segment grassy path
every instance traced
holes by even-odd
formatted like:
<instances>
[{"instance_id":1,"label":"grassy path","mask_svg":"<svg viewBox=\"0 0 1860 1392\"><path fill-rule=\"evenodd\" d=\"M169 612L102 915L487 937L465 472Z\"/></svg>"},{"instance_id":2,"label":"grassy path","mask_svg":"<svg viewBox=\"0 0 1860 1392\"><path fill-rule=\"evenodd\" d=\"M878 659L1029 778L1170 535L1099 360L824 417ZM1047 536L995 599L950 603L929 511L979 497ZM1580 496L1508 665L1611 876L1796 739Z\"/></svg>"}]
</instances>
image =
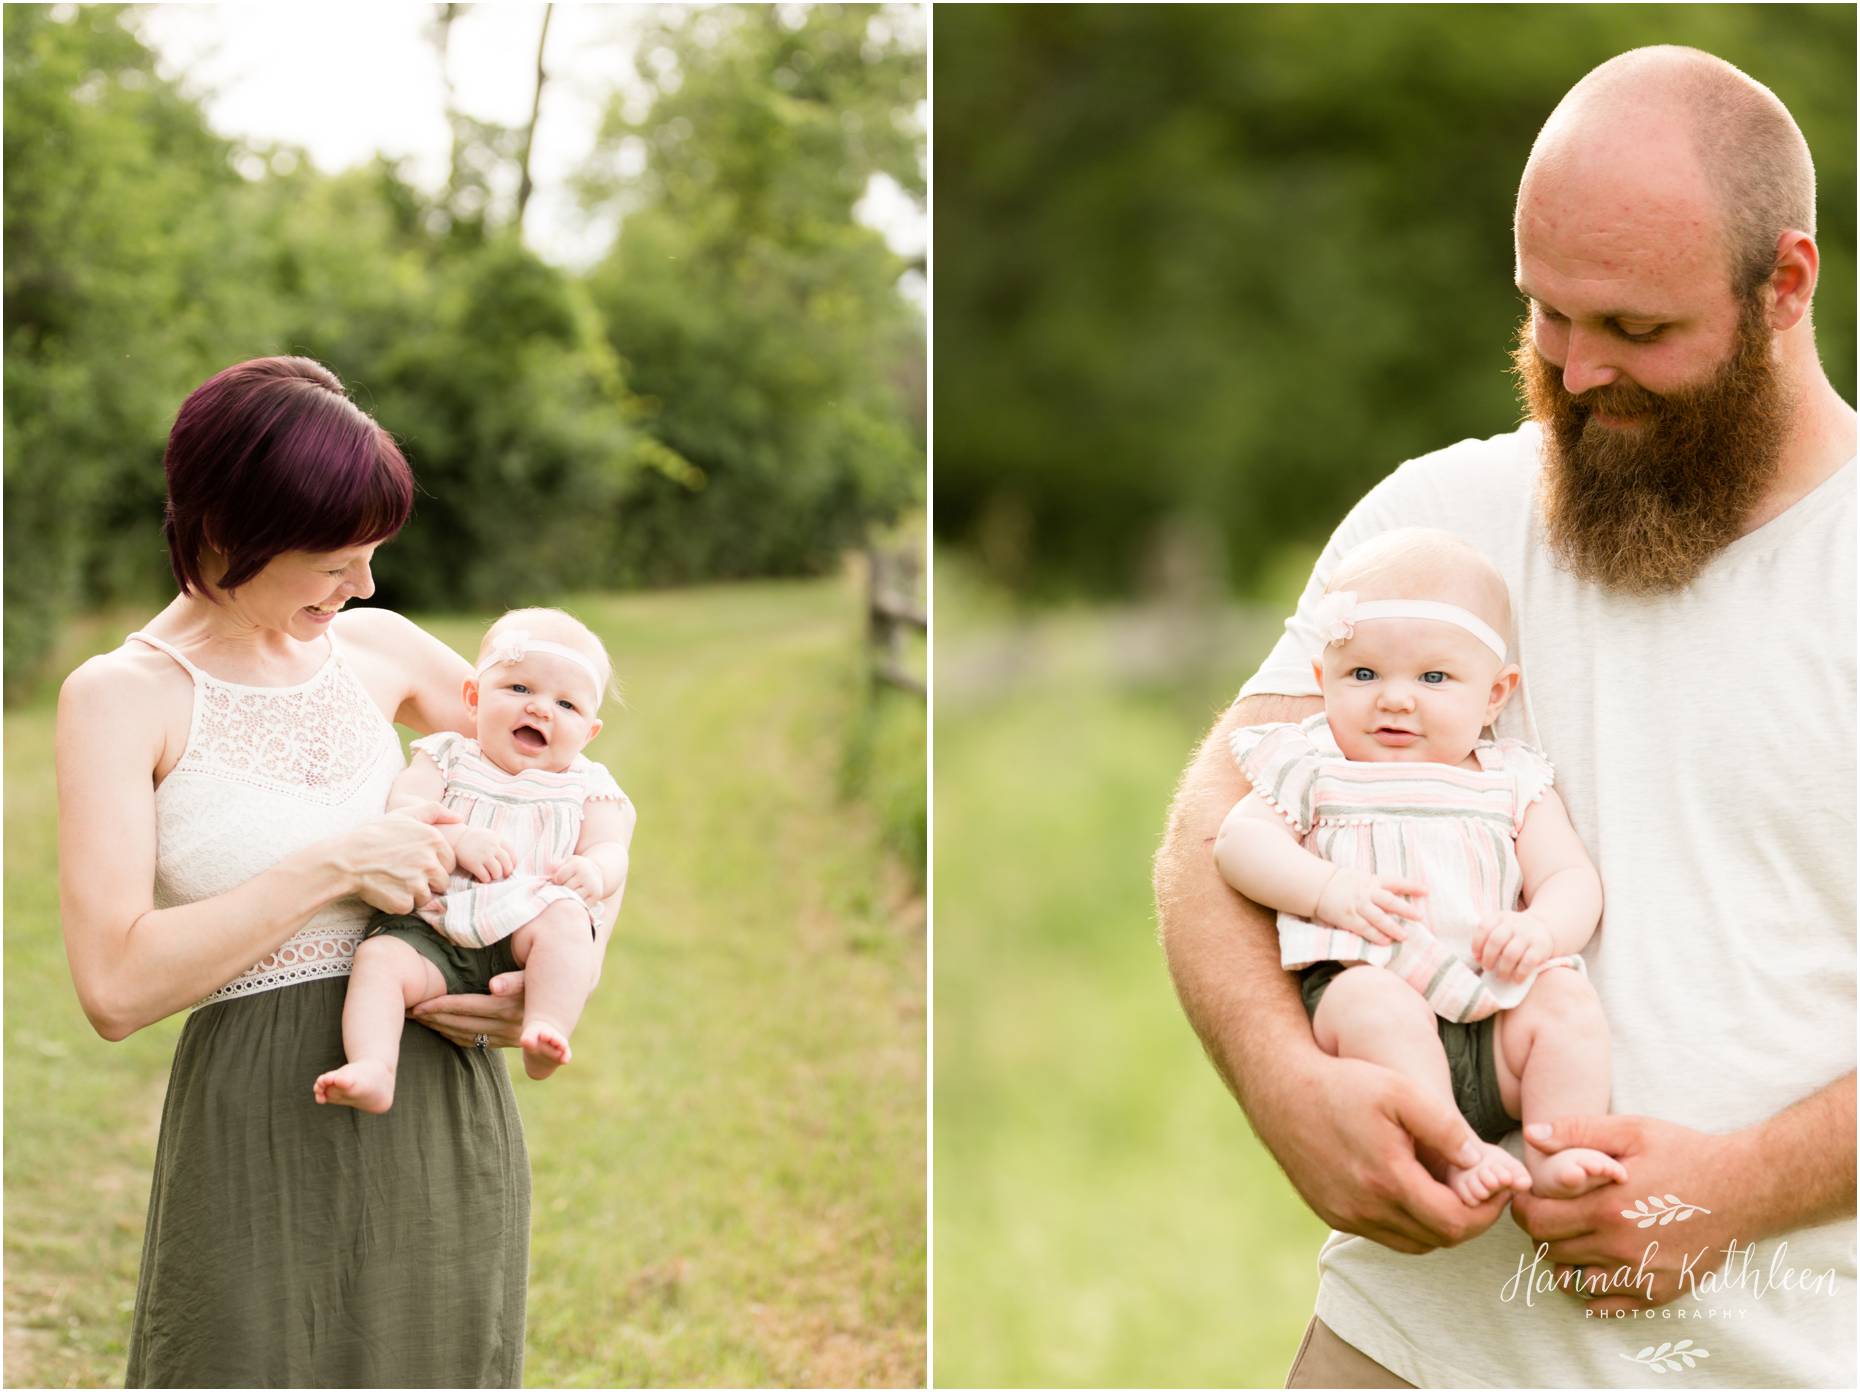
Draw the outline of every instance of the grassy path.
<instances>
[{"instance_id":1,"label":"grassy path","mask_svg":"<svg viewBox=\"0 0 1860 1392\"><path fill-rule=\"evenodd\" d=\"M544 1085L515 1076L535 1174L527 1378L531 1385L577 1387L746 1384L905 1385L922 1381L924 1362L924 992L922 911L866 808L839 796L843 736L862 699L859 594L842 581L734 585L648 595L567 597L563 602L604 636L627 697L589 753L610 766L641 810L629 894L603 983L576 1037L576 1064ZM160 1100L179 1016L113 1046L92 1034L72 995L57 926L51 695L6 717L6 1360L9 1385L120 1386ZM489 615L423 618L430 629L469 653ZM114 643L114 624L73 635L71 660Z\"/></svg>"}]
</instances>

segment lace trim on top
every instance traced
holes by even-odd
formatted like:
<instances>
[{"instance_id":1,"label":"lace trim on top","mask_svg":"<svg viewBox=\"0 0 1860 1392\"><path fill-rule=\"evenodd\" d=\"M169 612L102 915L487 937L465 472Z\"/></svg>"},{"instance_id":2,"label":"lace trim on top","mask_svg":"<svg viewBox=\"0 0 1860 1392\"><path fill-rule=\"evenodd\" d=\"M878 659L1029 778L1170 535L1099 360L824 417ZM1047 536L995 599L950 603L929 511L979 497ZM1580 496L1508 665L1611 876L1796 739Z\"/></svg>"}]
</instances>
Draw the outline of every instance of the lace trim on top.
<instances>
[{"instance_id":1,"label":"lace trim on top","mask_svg":"<svg viewBox=\"0 0 1860 1392\"><path fill-rule=\"evenodd\" d=\"M161 908L227 893L297 850L382 813L391 783L403 766L398 738L352 671L333 653L310 679L291 687L254 687L220 680L203 672L163 641L141 633L130 635L172 656L194 678L195 694L186 750L156 791L158 845L155 898ZM356 944L372 911L360 899L351 896L329 904L267 956L195 1006L348 972Z\"/></svg>"}]
</instances>

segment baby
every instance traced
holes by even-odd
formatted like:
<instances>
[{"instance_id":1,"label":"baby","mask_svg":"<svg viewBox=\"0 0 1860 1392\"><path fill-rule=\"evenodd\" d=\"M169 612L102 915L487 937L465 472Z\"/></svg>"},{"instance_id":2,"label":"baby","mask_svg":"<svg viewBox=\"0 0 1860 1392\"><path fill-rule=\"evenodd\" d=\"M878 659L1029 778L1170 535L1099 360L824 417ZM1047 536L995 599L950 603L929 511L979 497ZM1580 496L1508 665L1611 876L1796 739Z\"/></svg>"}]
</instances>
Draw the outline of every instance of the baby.
<instances>
[{"instance_id":1,"label":"baby","mask_svg":"<svg viewBox=\"0 0 1860 1392\"><path fill-rule=\"evenodd\" d=\"M376 915L355 953L341 1022L347 1064L316 1078L315 1100L381 1113L391 1108L405 1010L444 993L485 993L493 975L521 968L525 974L521 1043L527 1075L543 1079L571 1058L569 1039L587 998L596 966L594 911L606 894L627 876L631 805L606 769L581 755L603 726L597 715L612 672L600 640L571 615L548 608L508 612L488 630L463 696L476 721L476 739L445 731L413 741L413 758L389 791L389 810L439 799L465 821L438 827L453 845L457 865L445 895L420 906L414 915Z\"/></svg>"},{"instance_id":2,"label":"baby","mask_svg":"<svg viewBox=\"0 0 1860 1392\"><path fill-rule=\"evenodd\" d=\"M1555 790L1548 760L1522 741L1482 738L1519 683L1519 667L1506 659L1511 607L1503 578L1483 555L1447 533L1409 528L1377 537L1343 556L1317 609L1315 673L1326 709L1304 721L1236 731L1232 749L1253 789L1227 816L1216 839L1215 858L1229 885L1277 911L1282 965L1297 970L1316 1041L1327 1053L1384 1064L1456 1104L1481 1138L1478 1163L1447 1166L1447 1183L1469 1205L1508 1188L1567 1198L1627 1177L1618 1161L1594 1149L1527 1150L1524 1166L1496 1143L1514 1124L1607 1112L1610 1083L1609 1039L1599 1003L1579 955L1600 921L1601 885Z\"/></svg>"}]
</instances>

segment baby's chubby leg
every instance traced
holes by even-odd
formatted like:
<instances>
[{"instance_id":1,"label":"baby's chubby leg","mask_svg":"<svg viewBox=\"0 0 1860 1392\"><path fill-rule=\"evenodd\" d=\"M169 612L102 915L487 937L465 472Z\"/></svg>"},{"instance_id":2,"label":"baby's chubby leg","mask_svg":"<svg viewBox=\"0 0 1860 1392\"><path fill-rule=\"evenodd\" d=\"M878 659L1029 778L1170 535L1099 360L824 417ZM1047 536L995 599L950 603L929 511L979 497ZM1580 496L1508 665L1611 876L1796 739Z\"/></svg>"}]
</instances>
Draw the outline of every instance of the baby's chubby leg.
<instances>
[{"instance_id":1,"label":"baby's chubby leg","mask_svg":"<svg viewBox=\"0 0 1860 1392\"><path fill-rule=\"evenodd\" d=\"M1314 1037L1321 1048L1336 1056L1366 1060L1396 1070L1454 1106L1450 1073L1432 1007L1412 986L1386 969L1359 964L1341 972L1325 990L1313 1019ZM1530 1183L1528 1172L1503 1148L1481 1140L1481 1159L1472 1166L1448 1166L1447 1183L1467 1204L1476 1206L1503 1189L1524 1190Z\"/></svg>"},{"instance_id":2,"label":"baby's chubby leg","mask_svg":"<svg viewBox=\"0 0 1860 1392\"><path fill-rule=\"evenodd\" d=\"M1586 976L1569 968L1551 968L1537 976L1523 1002L1499 1017L1499 1080L1506 1111L1528 1123L1551 1122L1566 1116L1604 1114L1608 1111L1611 1075L1609 1034L1599 999ZM1592 1148L1568 1148L1549 1155L1528 1144L1525 1155L1534 1193L1542 1197L1571 1198L1610 1182L1626 1183L1626 1171L1618 1160Z\"/></svg>"},{"instance_id":3,"label":"baby's chubby leg","mask_svg":"<svg viewBox=\"0 0 1860 1392\"><path fill-rule=\"evenodd\" d=\"M342 1017L342 1034L347 1065L320 1075L314 1085L316 1102L350 1106L373 1114L387 1111L393 1102L400 1041L407 1009L446 992L445 981L435 966L404 941L383 935L359 943L352 964Z\"/></svg>"},{"instance_id":4,"label":"baby's chubby leg","mask_svg":"<svg viewBox=\"0 0 1860 1392\"><path fill-rule=\"evenodd\" d=\"M520 1039L526 1072L532 1079L544 1079L572 1058L569 1040L590 992L596 961L588 911L577 903L558 900L512 936L513 955L524 971L524 1020Z\"/></svg>"}]
</instances>

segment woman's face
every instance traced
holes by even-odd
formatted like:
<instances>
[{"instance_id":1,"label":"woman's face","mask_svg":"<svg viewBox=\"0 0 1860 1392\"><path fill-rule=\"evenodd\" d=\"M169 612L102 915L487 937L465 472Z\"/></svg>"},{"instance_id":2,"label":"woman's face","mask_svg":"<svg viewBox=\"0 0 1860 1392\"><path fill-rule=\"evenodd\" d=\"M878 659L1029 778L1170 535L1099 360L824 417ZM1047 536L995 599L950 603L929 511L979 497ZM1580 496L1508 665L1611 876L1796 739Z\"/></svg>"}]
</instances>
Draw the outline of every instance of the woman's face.
<instances>
[{"instance_id":1,"label":"woman's face","mask_svg":"<svg viewBox=\"0 0 1860 1392\"><path fill-rule=\"evenodd\" d=\"M370 565L378 542L329 552L288 551L275 556L252 580L221 596L224 603L254 627L280 630L306 642L325 633L336 612L351 598L369 598L375 591Z\"/></svg>"}]
</instances>

